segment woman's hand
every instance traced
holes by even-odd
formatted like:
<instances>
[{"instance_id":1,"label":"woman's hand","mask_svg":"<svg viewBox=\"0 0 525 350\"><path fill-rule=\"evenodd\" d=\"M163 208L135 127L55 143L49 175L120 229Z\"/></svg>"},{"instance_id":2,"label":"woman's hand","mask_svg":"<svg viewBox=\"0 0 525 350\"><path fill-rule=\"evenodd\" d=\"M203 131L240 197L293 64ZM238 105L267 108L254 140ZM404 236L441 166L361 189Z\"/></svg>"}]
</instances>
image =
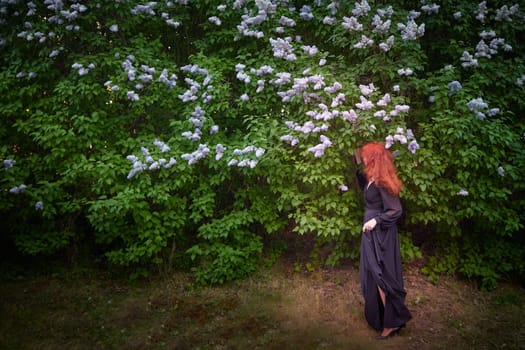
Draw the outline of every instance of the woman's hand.
<instances>
[{"instance_id":1,"label":"woman's hand","mask_svg":"<svg viewBox=\"0 0 525 350\"><path fill-rule=\"evenodd\" d=\"M377 223L376 219L373 218L365 223L362 228L363 232L370 231L372 231L375 227L377 224Z\"/></svg>"}]
</instances>

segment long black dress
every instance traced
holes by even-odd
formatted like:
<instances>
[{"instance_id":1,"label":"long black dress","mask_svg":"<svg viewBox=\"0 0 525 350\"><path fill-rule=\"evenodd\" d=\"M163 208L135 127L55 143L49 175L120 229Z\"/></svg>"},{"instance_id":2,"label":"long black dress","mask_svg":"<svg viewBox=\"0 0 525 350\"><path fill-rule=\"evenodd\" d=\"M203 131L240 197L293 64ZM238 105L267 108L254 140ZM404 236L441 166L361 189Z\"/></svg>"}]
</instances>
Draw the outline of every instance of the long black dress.
<instances>
[{"instance_id":1,"label":"long black dress","mask_svg":"<svg viewBox=\"0 0 525 350\"><path fill-rule=\"evenodd\" d=\"M406 292L403 285L402 264L401 260L397 227L396 223L402 213L402 208L399 198L380 186L376 186L374 182L368 184L363 174L358 173L359 183L364 192L365 206L364 223L375 217L377 223L373 231L362 232L360 266L360 281L365 303L365 317L370 326L377 330L388 328L403 327L412 317L405 303ZM383 306L378 290L378 286L384 291L387 305Z\"/></svg>"}]
</instances>

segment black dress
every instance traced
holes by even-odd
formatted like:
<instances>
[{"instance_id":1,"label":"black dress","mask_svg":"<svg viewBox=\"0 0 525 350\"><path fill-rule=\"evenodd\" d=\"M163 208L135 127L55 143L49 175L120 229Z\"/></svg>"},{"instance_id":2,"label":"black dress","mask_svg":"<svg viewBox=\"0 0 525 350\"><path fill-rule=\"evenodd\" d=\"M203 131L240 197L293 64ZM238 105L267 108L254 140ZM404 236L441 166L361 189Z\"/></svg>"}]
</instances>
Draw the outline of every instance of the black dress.
<instances>
[{"instance_id":1,"label":"black dress","mask_svg":"<svg viewBox=\"0 0 525 350\"><path fill-rule=\"evenodd\" d=\"M360 266L360 281L365 303L365 317L370 326L377 330L388 328L403 327L412 317L405 303L406 292L403 285L402 264L401 260L399 242L396 222L402 214L402 207L398 196L392 194L384 188L377 186L372 182L369 186L363 174L358 173L359 183L364 192L365 208L364 223L375 217L377 223L373 231L362 232ZM378 290L378 286L384 291L387 305L383 306Z\"/></svg>"}]
</instances>

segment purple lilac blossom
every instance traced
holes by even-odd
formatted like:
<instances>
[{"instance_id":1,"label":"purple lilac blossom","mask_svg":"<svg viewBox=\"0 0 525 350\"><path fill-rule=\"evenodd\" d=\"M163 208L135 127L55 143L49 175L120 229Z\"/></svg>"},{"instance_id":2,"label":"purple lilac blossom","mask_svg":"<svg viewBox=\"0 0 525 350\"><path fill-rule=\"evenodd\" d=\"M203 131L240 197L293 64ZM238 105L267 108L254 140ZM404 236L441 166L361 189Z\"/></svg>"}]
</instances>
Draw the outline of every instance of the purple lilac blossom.
<instances>
[{"instance_id":1,"label":"purple lilac blossom","mask_svg":"<svg viewBox=\"0 0 525 350\"><path fill-rule=\"evenodd\" d=\"M349 121L351 122L355 122L358 118L357 114L356 113L352 108L351 110L342 112L342 116L343 120Z\"/></svg>"},{"instance_id":2,"label":"purple lilac blossom","mask_svg":"<svg viewBox=\"0 0 525 350\"><path fill-rule=\"evenodd\" d=\"M207 155L210 151L208 147L204 144L199 144L198 149L190 154L185 154L181 155L181 158L187 161L189 165L191 165L195 164L201 159L207 156Z\"/></svg>"},{"instance_id":3,"label":"purple lilac blossom","mask_svg":"<svg viewBox=\"0 0 525 350\"><path fill-rule=\"evenodd\" d=\"M500 8L496 10L496 14L495 19L497 21L503 21L512 22L512 16L517 15L519 15L519 6L520 5L516 4L509 8L507 5L504 5Z\"/></svg>"},{"instance_id":4,"label":"purple lilac blossom","mask_svg":"<svg viewBox=\"0 0 525 350\"><path fill-rule=\"evenodd\" d=\"M450 90L448 95L451 96L455 94L458 91L462 89L462 85L457 81L453 81L449 83L448 82L448 86Z\"/></svg>"},{"instance_id":5,"label":"purple lilac blossom","mask_svg":"<svg viewBox=\"0 0 525 350\"><path fill-rule=\"evenodd\" d=\"M6 171L10 169L15 165L16 161L11 159L5 159L3 162L5 172Z\"/></svg>"},{"instance_id":6,"label":"purple lilac blossom","mask_svg":"<svg viewBox=\"0 0 525 350\"><path fill-rule=\"evenodd\" d=\"M361 17L366 16L371 9L371 8L366 0L362 0L360 3L356 2L354 3L355 7L352 11L352 14L358 18Z\"/></svg>"},{"instance_id":7,"label":"purple lilac blossom","mask_svg":"<svg viewBox=\"0 0 525 350\"><path fill-rule=\"evenodd\" d=\"M24 192L27 187L25 184L20 184L22 185L12 187L9 191L10 193L17 194Z\"/></svg>"},{"instance_id":8,"label":"purple lilac blossom","mask_svg":"<svg viewBox=\"0 0 525 350\"><path fill-rule=\"evenodd\" d=\"M480 21L480 22L484 22L486 18L488 11L486 3L486 1L481 1L483 2L479 3L477 10L475 11L476 17L476 19Z\"/></svg>"},{"instance_id":9,"label":"purple lilac blossom","mask_svg":"<svg viewBox=\"0 0 525 350\"><path fill-rule=\"evenodd\" d=\"M440 6L434 3L430 5L423 5L421 8L422 11L428 14L435 14L439 13Z\"/></svg>"},{"instance_id":10,"label":"purple lilac blossom","mask_svg":"<svg viewBox=\"0 0 525 350\"><path fill-rule=\"evenodd\" d=\"M368 36L362 35L361 36L361 41L354 45L353 46L354 48L361 49L372 46L374 44L374 40L367 37Z\"/></svg>"},{"instance_id":11,"label":"purple lilac blossom","mask_svg":"<svg viewBox=\"0 0 525 350\"><path fill-rule=\"evenodd\" d=\"M367 100L364 96L360 96L361 103L356 103L355 105L358 109L365 110L369 110L373 108L374 106L374 105L371 101Z\"/></svg>"},{"instance_id":12,"label":"purple lilac blossom","mask_svg":"<svg viewBox=\"0 0 525 350\"><path fill-rule=\"evenodd\" d=\"M474 67L478 66L478 62L469 52L465 51L464 51L460 59L462 62L461 66L462 65L465 68L470 67Z\"/></svg>"},{"instance_id":13,"label":"purple lilac blossom","mask_svg":"<svg viewBox=\"0 0 525 350\"><path fill-rule=\"evenodd\" d=\"M161 153L165 153L170 151L170 147L163 142L157 139L155 139L152 143L160 149Z\"/></svg>"},{"instance_id":14,"label":"purple lilac blossom","mask_svg":"<svg viewBox=\"0 0 525 350\"><path fill-rule=\"evenodd\" d=\"M363 96L369 96L376 90L373 83L372 83L368 85L359 85L359 87L360 91Z\"/></svg>"},{"instance_id":15,"label":"purple lilac blossom","mask_svg":"<svg viewBox=\"0 0 525 350\"><path fill-rule=\"evenodd\" d=\"M350 17L343 16L343 22L342 24L343 28L344 28L350 31L362 31L363 29L363 25L358 22L357 18L353 17L354 16Z\"/></svg>"},{"instance_id":16,"label":"purple lilac blossom","mask_svg":"<svg viewBox=\"0 0 525 350\"><path fill-rule=\"evenodd\" d=\"M311 11L311 7L307 5L303 5L300 10L300 16L303 20L308 21L312 20L314 17L314 16Z\"/></svg>"},{"instance_id":17,"label":"purple lilac blossom","mask_svg":"<svg viewBox=\"0 0 525 350\"><path fill-rule=\"evenodd\" d=\"M415 19L409 18L406 24L398 23L397 27L401 32L401 36L404 41L416 40L418 38L424 35L425 31L425 25L424 23L418 26L414 20Z\"/></svg>"},{"instance_id":18,"label":"purple lilac blossom","mask_svg":"<svg viewBox=\"0 0 525 350\"><path fill-rule=\"evenodd\" d=\"M391 20L389 19L385 21L384 22L380 16L376 14L372 20L372 24L374 27L371 32L377 33L386 34L390 28L391 26Z\"/></svg>"},{"instance_id":19,"label":"purple lilac blossom","mask_svg":"<svg viewBox=\"0 0 525 350\"><path fill-rule=\"evenodd\" d=\"M413 70L410 68L402 68L398 70L397 73L402 76L405 75L405 76L409 76L413 74Z\"/></svg>"},{"instance_id":20,"label":"purple lilac blossom","mask_svg":"<svg viewBox=\"0 0 525 350\"><path fill-rule=\"evenodd\" d=\"M379 48L385 52L387 52L392 48L394 44L394 40L395 40L393 35L390 35L385 42L381 42L379 45Z\"/></svg>"},{"instance_id":21,"label":"purple lilac blossom","mask_svg":"<svg viewBox=\"0 0 525 350\"><path fill-rule=\"evenodd\" d=\"M416 140L414 140L410 142L408 146L408 150L412 153L415 154L416 152L420 147Z\"/></svg>"}]
</instances>

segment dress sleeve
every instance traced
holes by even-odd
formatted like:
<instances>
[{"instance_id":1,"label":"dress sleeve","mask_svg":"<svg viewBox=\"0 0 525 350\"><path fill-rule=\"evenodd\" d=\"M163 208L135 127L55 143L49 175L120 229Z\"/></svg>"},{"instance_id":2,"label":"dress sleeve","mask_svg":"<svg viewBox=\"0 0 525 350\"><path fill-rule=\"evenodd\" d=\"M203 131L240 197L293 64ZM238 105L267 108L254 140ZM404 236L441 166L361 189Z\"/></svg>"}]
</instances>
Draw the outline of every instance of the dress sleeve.
<instances>
[{"instance_id":1,"label":"dress sleeve","mask_svg":"<svg viewBox=\"0 0 525 350\"><path fill-rule=\"evenodd\" d=\"M383 209L382 213L375 218L378 224L383 228L387 228L396 224L397 220L401 217L403 211L399 196L391 194L389 191L384 188L378 188L381 195L382 200L383 204Z\"/></svg>"}]
</instances>

